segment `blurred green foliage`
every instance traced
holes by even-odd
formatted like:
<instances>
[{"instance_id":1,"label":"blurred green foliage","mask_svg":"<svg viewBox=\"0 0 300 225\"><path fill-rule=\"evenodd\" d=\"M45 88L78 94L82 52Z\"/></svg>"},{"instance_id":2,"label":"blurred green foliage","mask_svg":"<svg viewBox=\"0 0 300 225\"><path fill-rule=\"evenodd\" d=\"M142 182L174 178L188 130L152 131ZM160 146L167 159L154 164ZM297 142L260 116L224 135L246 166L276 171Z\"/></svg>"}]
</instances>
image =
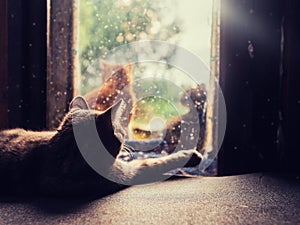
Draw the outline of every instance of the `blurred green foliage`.
<instances>
[{"instance_id":1,"label":"blurred green foliage","mask_svg":"<svg viewBox=\"0 0 300 225\"><path fill-rule=\"evenodd\" d=\"M81 91L83 94L94 88L95 82L99 75L97 72L86 72L89 66L95 62L100 58L105 58L109 51L118 46L135 41L142 40L161 40L168 41L181 31L180 26L180 22L177 18L167 19L166 15L168 9L164 1L156 0L80 0L80 47L81 79Z\"/></svg>"}]
</instances>

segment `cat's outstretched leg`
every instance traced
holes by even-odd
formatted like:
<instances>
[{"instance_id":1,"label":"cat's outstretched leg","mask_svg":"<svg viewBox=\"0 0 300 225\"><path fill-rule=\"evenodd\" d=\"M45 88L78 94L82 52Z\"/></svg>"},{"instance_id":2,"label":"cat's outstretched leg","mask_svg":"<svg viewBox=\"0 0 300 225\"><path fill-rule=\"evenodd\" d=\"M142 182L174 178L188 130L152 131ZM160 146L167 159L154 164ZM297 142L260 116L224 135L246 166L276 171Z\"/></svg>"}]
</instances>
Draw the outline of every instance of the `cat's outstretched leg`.
<instances>
[{"instance_id":1,"label":"cat's outstretched leg","mask_svg":"<svg viewBox=\"0 0 300 225\"><path fill-rule=\"evenodd\" d=\"M167 156L159 158L155 158L139 160L134 160L126 164L129 168L130 175L124 176L129 179L126 184L129 185L143 184L145 183L161 181L168 177L164 174L174 169L179 168L186 166L196 166L201 162L202 156L200 153L195 150L182 150Z\"/></svg>"}]
</instances>

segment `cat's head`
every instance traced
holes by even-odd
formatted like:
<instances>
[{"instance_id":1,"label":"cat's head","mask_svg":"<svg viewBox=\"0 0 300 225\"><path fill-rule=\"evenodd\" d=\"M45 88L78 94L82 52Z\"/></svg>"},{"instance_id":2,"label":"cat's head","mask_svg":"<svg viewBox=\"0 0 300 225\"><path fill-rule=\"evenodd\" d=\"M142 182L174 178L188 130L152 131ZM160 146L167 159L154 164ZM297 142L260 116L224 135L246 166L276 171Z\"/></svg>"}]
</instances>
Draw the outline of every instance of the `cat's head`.
<instances>
[{"instance_id":1,"label":"cat's head","mask_svg":"<svg viewBox=\"0 0 300 225\"><path fill-rule=\"evenodd\" d=\"M95 123L98 135L100 139L104 146L112 156L116 157L119 152L121 147L121 143L114 131L115 130L114 126L112 122L112 112L120 107L120 102L116 103L105 111L90 110L87 103L83 97L79 96L75 98L70 104L70 108L69 112L65 117L57 130L60 137L64 135L70 135L74 136L74 125L80 129L84 129L88 127L91 122Z\"/></svg>"},{"instance_id":2,"label":"cat's head","mask_svg":"<svg viewBox=\"0 0 300 225\"><path fill-rule=\"evenodd\" d=\"M207 92L205 84L198 84L196 87L188 89L186 91L190 98L186 98L184 95L180 100L180 101L182 105L190 107L188 104L189 104L189 100L191 100L193 102L194 106L198 113L204 113L202 112L206 110L205 109L207 98Z\"/></svg>"},{"instance_id":3,"label":"cat's head","mask_svg":"<svg viewBox=\"0 0 300 225\"><path fill-rule=\"evenodd\" d=\"M93 164L87 159L92 159L96 164L101 166L101 171L109 171L121 149L121 143L115 134L113 124L111 118L112 110L118 110L119 103L102 112L89 109L85 100L83 97L77 97L70 103L70 110L65 117L47 147L47 151L42 152L44 159L42 165L40 181L40 187L41 191L47 194L79 195L81 194L100 193L104 192L107 181L94 169ZM103 145L100 148L94 144L96 139L101 141ZM96 153L102 153L99 155L107 158L100 157Z\"/></svg>"},{"instance_id":4,"label":"cat's head","mask_svg":"<svg viewBox=\"0 0 300 225\"><path fill-rule=\"evenodd\" d=\"M133 65L129 64L130 65L114 64L110 64L103 60L100 60L101 71L102 85L99 90L97 94L97 98L95 106L95 110L103 111L107 109L121 99L123 99L127 102L132 101L133 92L130 84L132 81Z\"/></svg>"},{"instance_id":5,"label":"cat's head","mask_svg":"<svg viewBox=\"0 0 300 225\"><path fill-rule=\"evenodd\" d=\"M119 76L121 75L122 77L122 79L127 79L130 83L133 71L133 65L131 64L126 65L120 64L114 63L116 64L110 63L100 58L99 60L99 64L101 69L101 74L102 84L108 81L110 77L114 75L115 74ZM121 74L115 73L118 71L122 71L122 73Z\"/></svg>"}]
</instances>

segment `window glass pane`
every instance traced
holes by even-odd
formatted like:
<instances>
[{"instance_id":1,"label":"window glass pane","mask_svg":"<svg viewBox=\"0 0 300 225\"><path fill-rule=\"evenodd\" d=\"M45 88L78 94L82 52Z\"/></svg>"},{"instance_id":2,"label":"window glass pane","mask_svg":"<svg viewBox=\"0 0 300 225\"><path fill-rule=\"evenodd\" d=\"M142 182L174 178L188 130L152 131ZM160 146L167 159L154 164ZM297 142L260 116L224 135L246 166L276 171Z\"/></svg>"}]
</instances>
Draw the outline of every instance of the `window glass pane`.
<instances>
[{"instance_id":1,"label":"window glass pane","mask_svg":"<svg viewBox=\"0 0 300 225\"><path fill-rule=\"evenodd\" d=\"M219 34L214 32L213 24L219 24L219 18L214 17L213 10L214 0L197 1L193 0L154 0L150 1L142 0L82 0L80 8L80 25L79 34L81 75L80 84L81 95L94 96L104 83L109 83L109 79L121 69L125 69L120 76L126 76L115 81L121 89L118 94L122 95L129 109L123 113L127 119L121 123L126 130L125 140L136 141L149 141L164 139L168 147L167 153L173 152L175 148L186 149L196 148L201 152L204 146L206 133L212 137L213 124L209 126L212 132L206 132L207 95L211 86L210 71L211 65L219 65L212 63L218 56L218 41L212 41L212 35L217 39ZM180 60L185 66L191 63L188 58L177 58L179 50L183 49L191 55L197 56L199 66L205 69L207 73L196 80L186 70L171 63ZM103 110L115 93L108 90L106 96L97 100L100 104L99 109ZM136 46L134 42L146 40L166 41L166 45L150 42L149 46L145 44ZM213 117L213 111L211 107L209 116ZM216 44L213 51L211 46ZM134 63L128 66L128 62ZM213 72L214 76L218 74Z\"/></svg>"}]
</instances>

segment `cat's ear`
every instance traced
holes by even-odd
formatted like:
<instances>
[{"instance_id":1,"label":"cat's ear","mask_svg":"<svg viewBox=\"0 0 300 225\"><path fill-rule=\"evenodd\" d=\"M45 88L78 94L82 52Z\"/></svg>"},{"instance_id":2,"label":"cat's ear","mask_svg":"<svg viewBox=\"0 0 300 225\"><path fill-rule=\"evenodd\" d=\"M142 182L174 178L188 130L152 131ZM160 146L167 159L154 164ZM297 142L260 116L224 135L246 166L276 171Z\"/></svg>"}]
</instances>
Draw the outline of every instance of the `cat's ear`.
<instances>
[{"instance_id":1,"label":"cat's ear","mask_svg":"<svg viewBox=\"0 0 300 225\"><path fill-rule=\"evenodd\" d=\"M106 61L100 58L99 59L99 64L101 69L103 69L109 66L110 66Z\"/></svg>"},{"instance_id":2,"label":"cat's ear","mask_svg":"<svg viewBox=\"0 0 300 225\"><path fill-rule=\"evenodd\" d=\"M88 104L84 98L85 97L80 96L78 96L74 98L69 105L69 110L76 109L74 110L78 109L89 110L89 108Z\"/></svg>"},{"instance_id":3,"label":"cat's ear","mask_svg":"<svg viewBox=\"0 0 300 225\"><path fill-rule=\"evenodd\" d=\"M125 66L125 70L127 75L132 75L134 66L132 65L134 64L129 64Z\"/></svg>"},{"instance_id":4,"label":"cat's ear","mask_svg":"<svg viewBox=\"0 0 300 225\"><path fill-rule=\"evenodd\" d=\"M116 64L112 64L103 59L100 58L99 60L100 70L101 70L100 75L103 83L105 83L112 75L115 71L123 67L120 66L122 65Z\"/></svg>"},{"instance_id":5,"label":"cat's ear","mask_svg":"<svg viewBox=\"0 0 300 225\"><path fill-rule=\"evenodd\" d=\"M188 89L184 91L184 94L183 92L180 98L180 103L185 106L186 106L187 103L189 103L189 100L192 92L191 89Z\"/></svg>"}]
</instances>

